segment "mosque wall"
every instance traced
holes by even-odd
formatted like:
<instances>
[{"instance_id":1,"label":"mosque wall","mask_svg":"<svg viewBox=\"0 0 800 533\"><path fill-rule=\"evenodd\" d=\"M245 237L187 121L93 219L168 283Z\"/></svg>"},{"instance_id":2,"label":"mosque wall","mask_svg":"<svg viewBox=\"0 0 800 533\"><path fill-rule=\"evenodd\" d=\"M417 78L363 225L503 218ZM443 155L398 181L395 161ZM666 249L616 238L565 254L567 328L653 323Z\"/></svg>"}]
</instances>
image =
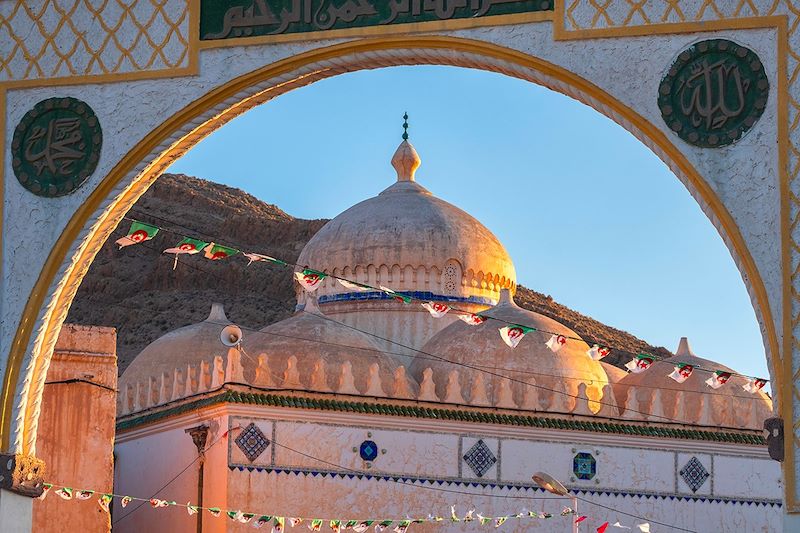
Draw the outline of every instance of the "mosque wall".
<instances>
[{"instance_id":1,"label":"mosque wall","mask_svg":"<svg viewBox=\"0 0 800 533\"><path fill-rule=\"evenodd\" d=\"M560 479L580 497L621 512L611 511L579 501L579 514L590 515L589 525L607 520L633 525L628 513L699 531L777 531L781 520L780 466L768 458L764 447L729 443L607 435L590 432L566 431L344 413L328 413L276 407L230 404L213 409L199 409L172 419L121 431L118 436L118 492L144 495L166 481L147 479L148 487L129 481L136 454L151 454L162 448L183 448L154 467L167 479L192 459L191 441L182 431L202 419L211 422L215 436L230 432L208 453L206 488L225 490L208 496L206 504L269 515L332 518L365 518L448 515L452 504L463 514L473 508L485 514L510 515L524 508L554 514L554 519L525 522L525 531L551 531L570 522L558 515L571 502L543 493L531 480L532 473L543 470ZM171 524L185 524L187 516L183 508L140 513L135 525L143 529L163 526L168 515ZM163 497L192 500L190 488L195 478L190 476L164 490ZM232 531L242 527L222 517L215 519L206 514L209 531ZM463 524L436 524L436 531L463 531ZM432 526L414 525L413 531L429 531ZM505 527L518 528L512 521Z\"/></svg>"}]
</instances>

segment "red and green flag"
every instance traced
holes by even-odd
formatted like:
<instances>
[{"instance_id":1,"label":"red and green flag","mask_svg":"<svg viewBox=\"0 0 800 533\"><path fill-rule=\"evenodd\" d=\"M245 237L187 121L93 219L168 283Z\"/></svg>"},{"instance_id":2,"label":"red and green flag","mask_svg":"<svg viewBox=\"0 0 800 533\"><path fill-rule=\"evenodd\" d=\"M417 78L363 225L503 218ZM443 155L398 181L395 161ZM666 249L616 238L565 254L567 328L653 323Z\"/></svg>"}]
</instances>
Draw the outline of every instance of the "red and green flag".
<instances>
[{"instance_id":1,"label":"red and green flag","mask_svg":"<svg viewBox=\"0 0 800 533\"><path fill-rule=\"evenodd\" d=\"M694 370L694 366L687 363L679 362L674 365L674 370L667 376L670 378L679 383L683 383L690 377Z\"/></svg>"},{"instance_id":2,"label":"red and green flag","mask_svg":"<svg viewBox=\"0 0 800 533\"><path fill-rule=\"evenodd\" d=\"M44 483L43 486L43 490L42 494L36 499L43 500L44 500L49 492L53 486L52 484L48 483Z\"/></svg>"},{"instance_id":3,"label":"red and green flag","mask_svg":"<svg viewBox=\"0 0 800 533\"><path fill-rule=\"evenodd\" d=\"M214 517L219 517L221 513L221 509L220 508L212 507L214 508L209 508L207 509L210 514Z\"/></svg>"},{"instance_id":4,"label":"red and green flag","mask_svg":"<svg viewBox=\"0 0 800 533\"><path fill-rule=\"evenodd\" d=\"M434 318L440 318L444 316L450 309L450 307L444 304L435 302L425 302L421 304Z\"/></svg>"},{"instance_id":5,"label":"red and green flag","mask_svg":"<svg viewBox=\"0 0 800 533\"><path fill-rule=\"evenodd\" d=\"M312 531L320 531L323 523L324 522L320 519L312 519L308 525L308 528Z\"/></svg>"},{"instance_id":6,"label":"red and green flag","mask_svg":"<svg viewBox=\"0 0 800 533\"><path fill-rule=\"evenodd\" d=\"M548 348L556 354L561 348L565 346L567 342L567 338L563 335L557 334L553 334L549 340L545 343Z\"/></svg>"},{"instance_id":7,"label":"red and green flag","mask_svg":"<svg viewBox=\"0 0 800 533\"><path fill-rule=\"evenodd\" d=\"M604 358L609 355L611 350L606 347L602 347L596 344L595 344L587 351L587 355L593 360L598 361Z\"/></svg>"},{"instance_id":8,"label":"red and green flag","mask_svg":"<svg viewBox=\"0 0 800 533\"><path fill-rule=\"evenodd\" d=\"M111 502L113 498L113 494L102 494L98 500L98 505L104 512L109 513L110 511L109 507Z\"/></svg>"},{"instance_id":9,"label":"red and green flag","mask_svg":"<svg viewBox=\"0 0 800 533\"><path fill-rule=\"evenodd\" d=\"M188 515L193 516L191 515L196 515L200 510L199 506L193 505L189 503L188 502L186 506Z\"/></svg>"},{"instance_id":10,"label":"red and green flag","mask_svg":"<svg viewBox=\"0 0 800 533\"><path fill-rule=\"evenodd\" d=\"M353 531L357 533L365 533L374 522L375 521L369 520L358 522L352 526Z\"/></svg>"},{"instance_id":11,"label":"red and green flag","mask_svg":"<svg viewBox=\"0 0 800 533\"><path fill-rule=\"evenodd\" d=\"M249 259L248 266L254 262L265 262L277 264L285 266L288 264L281 260L265 255L254 253L243 253L242 255Z\"/></svg>"},{"instance_id":12,"label":"red and green flag","mask_svg":"<svg viewBox=\"0 0 800 533\"><path fill-rule=\"evenodd\" d=\"M361 292L365 292L370 290L373 288L368 285L363 284L339 278L336 279L341 285L350 290Z\"/></svg>"},{"instance_id":13,"label":"red and green flag","mask_svg":"<svg viewBox=\"0 0 800 533\"><path fill-rule=\"evenodd\" d=\"M717 370L713 372L713 373L705 382L708 386L714 389L718 389L728 382L731 376L731 373Z\"/></svg>"},{"instance_id":14,"label":"red and green flag","mask_svg":"<svg viewBox=\"0 0 800 533\"><path fill-rule=\"evenodd\" d=\"M175 261L173 267L174 270L176 268L178 256L182 254L186 254L193 255L201 252L209 243L199 240L191 238L185 238L174 247L166 249L163 253L175 255Z\"/></svg>"},{"instance_id":15,"label":"red and green flag","mask_svg":"<svg viewBox=\"0 0 800 533\"><path fill-rule=\"evenodd\" d=\"M136 221L133 221L127 235L117 240L116 243L121 249L125 247L138 244L150 240L155 237L159 230L157 227Z\"/></svg>"},{"instance_id":16,"label":"red and green flag","mask_svg":"<svg viewBox=\"0 0 800 533\"><path fill-rule=\"evenodd\" d=\"M652 355L646 354L637 354L632 360L628 362L625 366L630 372L635 373L639 373L643 372L649 368L653 363L655 359Z\"/></svg>"},{"instance_id":17,"label":"red and green flag","mask_svg":"<svg viewBox=\"0 0 800 533\"><path fill-rule=\"evenodd\" d=\"M329 275L322 272L311 269L304 269L299 272L295 272L295 277L300 285L308 292L312 292L316 290L322 282Z\"/></svg>"},{"instance_id":18,"label":"red and green flag","mask_svg":"<svg viewBox=\"0 0 800 533\"><path fill-rule=\"evenodd\" d=\"M396 533L405 533L408 529L412 521L408 520L401 520L395 527L393 530Z\"/></svg>"},{"instance_id":19,"label":"red and green flag","mask_svg":"<svg viewBox=\"0 0 800 533\"><path fill-rule=\"evenodd\" d=\"M91 498L94 493L94 491L90 490L77 490L74 494L75 498L79 500L87 500Z\"/></svg>"},{"instance_id":20,"label":"red and green flag","mask_svg":"<svg viewBox=\"0 0 800 533\"><path fill-rule=\"evenodd\" d=\"M500 335L504 342L511 348L515 348L526 334L535 330L534 328L518 325L509 325L499 329Z\"/></svg>"},{"instance_id":21,"label":"red and green flag","mask_svg":"<svg viewBox=\"0 0 800 533\"><path fill-rule=\"evenodd\" d=\"M56 490L55 489L55 493L65 500L71 500L73 497L73 489L69 487L62 487Z\"/></svg>"},{"instance_id":22,"label":"red and green flag","mask_svg":"<svg viewBox=\"0 0 800 533\"><path fill-rule=\"evenodd\" d=\"M758 392L767 384L767 380L761 378L757 378L753 377L748 379L747 383L743 387L743 389L748 392L753 394Z\"/></svg>"},{"instance_id":23,"label":"red and green flag","mask_svg":"<svg viewBox=\"0 0 800 533\"><path fill-rule=\"evenodd\" d=\"M341 529L341 521L339 520L330 520L329 525L330 529L335 533L340 533Z\"/></svg>"},{"instance_id":24,"label":"red and green flag","mask_svg":"<svg viewBox=\"0 0 800 533\"><path fill-rule=\"evenodd\" d=\"M375 529L376 533L379 533L385 529L391 526L393 522L392 520L383 520L376 525L374 529Z\"/></svg>"},{"instance_id":25,"label":"red and green flag","mask_svg":"<svg viewBox=\"0 0 800 533\"><path fill-rule=\"evenodd\" d=\"M239 253L239 251L235 249L216 244L212 242L207 245L204 249L204 254L205 258L212 260L220 260L235 255Z\"/></svg>"},{"instance_id":26,"label":"red and green flag","mask_svg":"<svg viewBox=\"0 0 800 533\"><path fill-rule=\"evenodd\" d=\"M488 320L488 318L484 316L478 314L468 313L462 313L458 314L458 318L467 324L473 326L482 324Z\"/></svg>"},{"instance_id":27,"label":"red and green flag","mask_svg":"<svg viewBox=\"0 0 800 533\"><path fill-rule=\"evenodd\" d=\"M296 527L302 523L304 519L300 518L289 517L287 519L291 527Z\"/></svg>"},{"instance_id":28,"label":"red and green flag","mask_svg":"<svg viewBox=\"0 0 800 533\"><path fill-rule=\"evenodd\" d=\"M121 500L121 504L122 508L125 508L132 500L133 499L129 496L124 496Z\"/></svg>"},{"instance_id":29,"label":"red and green flag","mask_svg":"<svg viewBox=\"0 0 800 533\"><path fill-rule=\"evenodd\" d=\"M270 523L272 519L272 516L266 515L262 515L253 522L253 527L257 529L258 529Z\"/></svg>"},{"instance_id":30,"label":"red and green flag","mask_svg":"<svg viewBox=\"0 0 800 533\"><path fill-rule=\"evenodd\" d=\"M391 297L396 300L401 302L405 304L410 304L412 299L408 296L402 293L393 290L387 287L381 286L379 287L383 292Z\"/></svg>"}]
</instances>

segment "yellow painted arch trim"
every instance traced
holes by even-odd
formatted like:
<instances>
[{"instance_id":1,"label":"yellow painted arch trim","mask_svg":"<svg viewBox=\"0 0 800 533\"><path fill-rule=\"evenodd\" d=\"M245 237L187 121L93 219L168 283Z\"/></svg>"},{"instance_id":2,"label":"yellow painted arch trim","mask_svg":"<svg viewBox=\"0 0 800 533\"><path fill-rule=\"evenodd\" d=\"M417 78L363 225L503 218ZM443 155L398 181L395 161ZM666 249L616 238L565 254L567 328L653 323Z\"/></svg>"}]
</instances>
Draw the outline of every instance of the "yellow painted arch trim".
<instances>
[{"instance_id":1,"label":"yellow painted arch trim","mask_svg":"<svg viewBox=\"0 0 800 533\"><path fill-rule=\"evenodd\" d=\"M27 302L12 344L3 381L0 408L0 447L9 450L15 394L25 353L46 297L68 253L88 221L119 183L159 145L193 119L258 82L295 71L304 66L321 61L364 52L398 49L445 49L488 57L532 69L569 85L598 101L631 123L666 154L674 165L684 174L718 219L731 243L743 269L749 279L765 324L772 358L779 357L778 340L764 284L737 225L720 200L692 165L660 130L634 111L592 83L565 69L527 54L484 42L451 37L431 36L404 36L352 41L306 52L274 63L239 77L199 98L168 119L130 150L100 183L70 220L49 255ZM182 139L154 160L136 181L152 177L155 164L186 149L188 143ZM85 245L77 255L61 284L67 287L84 273L73 266L88 258ZM46 314L42 345L59 334L57 327ZM116 205L128 209L137 199L130 189L117 198ZM56 291L55 302L49 309L56 309L65 304L62 291ZM96 227L84 242L96 240L99 231ZM227 120L223 113L213 120L218 126ZM773 370L779 378L780 365L773 361ZM41 357L41 353L34 353L33 358ZM28 439L22 439L24 448Z\"/></svg>"}]
</instances>

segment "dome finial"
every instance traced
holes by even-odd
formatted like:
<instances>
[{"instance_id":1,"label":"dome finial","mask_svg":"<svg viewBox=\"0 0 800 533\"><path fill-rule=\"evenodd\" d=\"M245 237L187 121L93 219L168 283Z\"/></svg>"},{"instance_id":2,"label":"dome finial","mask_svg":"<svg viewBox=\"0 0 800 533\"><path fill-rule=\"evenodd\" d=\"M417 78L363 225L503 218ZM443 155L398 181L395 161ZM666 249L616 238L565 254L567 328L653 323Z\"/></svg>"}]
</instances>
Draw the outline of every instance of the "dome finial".
<instances>
[{"instance_id":1,"label":"dome finial","mask_svg":"<svg viewBox=\"0 0 800 533\"><path fill-rule=\"evenodd\" d=\"M414 175L421 162L420 158L415 149L408 140L408 114L405 112L403 116L404 120L403 127L404 131L402 135L403 140L393 156L391 162L397 173L397 178L398 182L409 181L414 181Z\"/></svg>"}]
</instances>

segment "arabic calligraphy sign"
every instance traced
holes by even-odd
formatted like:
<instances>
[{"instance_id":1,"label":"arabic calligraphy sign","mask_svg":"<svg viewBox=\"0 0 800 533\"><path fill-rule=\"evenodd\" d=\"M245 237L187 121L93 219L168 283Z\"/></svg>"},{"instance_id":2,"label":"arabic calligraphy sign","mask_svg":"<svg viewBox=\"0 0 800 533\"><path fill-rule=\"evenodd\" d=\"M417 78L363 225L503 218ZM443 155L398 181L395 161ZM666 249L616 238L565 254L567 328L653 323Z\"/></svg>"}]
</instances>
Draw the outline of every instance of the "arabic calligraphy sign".
<instances>
[{"instance_id":1,"label":"arabic calligraphy sign","mask_svg":"<svg viewBox=\"0 0 800 533\"><path fill-rule=\"evenodd\" d=\"M85 103L73 98L51 98L39 102L32 110L28 111L16 127L11 145L13 169L20 183L34 194L47 197L61 196L76 190L92 173L98 163L102 141L102 134L99 122L92 109Z\"/></svg>"},{"instance_id":2,"label":"arabic calligraphy sign","mask_svg":"<svg viewBox=\"0 0 800 533\"><path fill-rule=\"evenodd\" d=\"M388 25L473 18L488 16L527 13L552 10L554 0L201 0L200 33L202 40L213 40L243 37L275 35Z\"/></svg>"},{"instance_id":3,"label":"arabic calligraphy sign","mask_svg":"<svg viewBox=\"0 0 800 533\"><path fill-rule=\"evenodd\" d=\"M719 147L731 144L741 138L758 120L766 107L769 90L769 83L762 63L754 52L731 41L717 39L699 42L680 54L660 84L658 102L663 118L670 129L688 143L703 147Z\"/></svg>"}]
</instances>

